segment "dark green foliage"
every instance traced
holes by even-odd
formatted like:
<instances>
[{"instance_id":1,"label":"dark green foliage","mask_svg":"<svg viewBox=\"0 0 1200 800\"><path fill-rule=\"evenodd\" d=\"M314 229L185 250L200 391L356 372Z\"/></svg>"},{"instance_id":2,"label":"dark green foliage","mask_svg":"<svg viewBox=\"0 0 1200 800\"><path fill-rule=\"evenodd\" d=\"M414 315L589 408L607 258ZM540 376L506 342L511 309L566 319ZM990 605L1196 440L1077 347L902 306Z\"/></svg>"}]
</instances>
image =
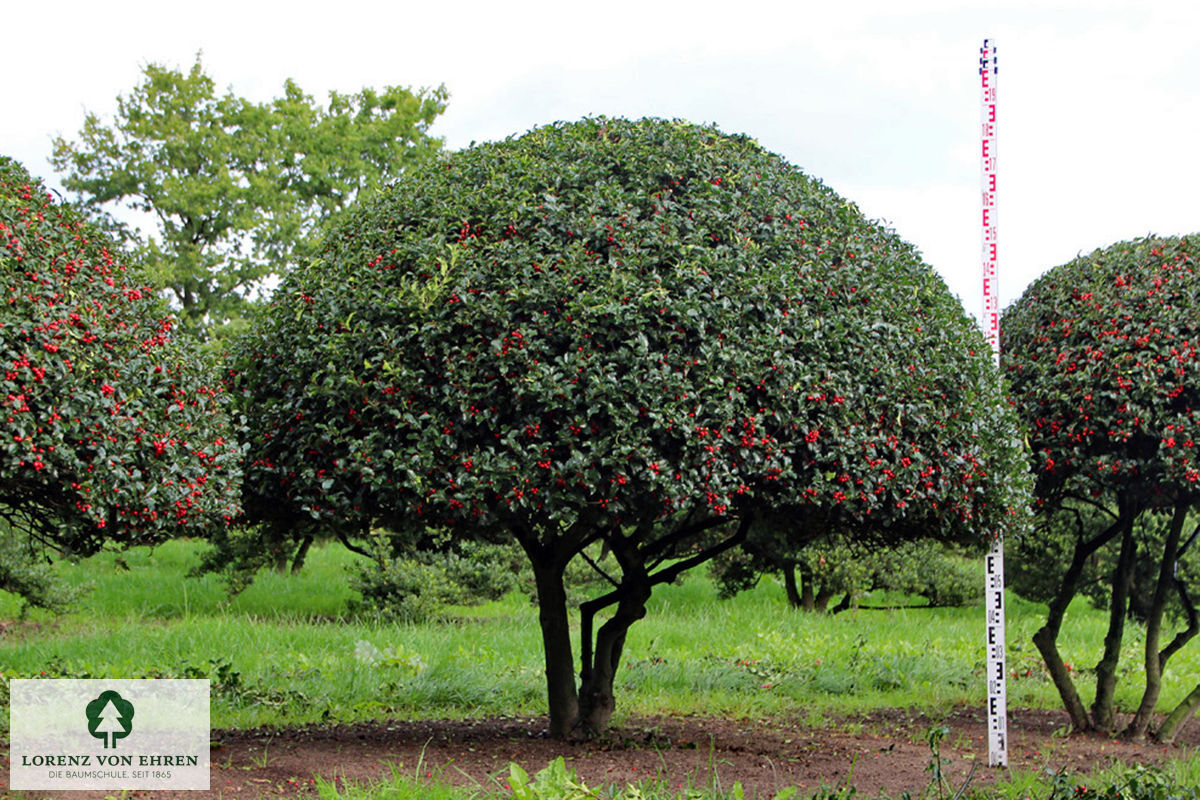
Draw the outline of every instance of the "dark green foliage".
<instances>
[{"instance_id":1,"label":"dark green foliage","mask_svg":"<svg viewBox=\"0 0 1200 800\"><path fill-rule=\"evenodd\" d=\"M209 573L216 573L227 583L231 596L238 594L250 586L261 569L274 566L281 571L289 565L299 564L295 557L312 542L303 539L298 543L280 533L255 527L233 525L212 531L208 537L210 547L201 553L198 563L189 573L189 577L199 577Z\"/></svg>"},{"instance_id":2,"label":"dark green foliage","mask_svg":"<svg viewBox=\"0 0 1200 800\"><path fill-rule=\"evenodd\" d=\"M1094 538L1107 524L1105 517L1096 509L1085 506L1081 508L1066 508L1055 514L1046 514L1033 536L1022 537L1009 543L1006 549L1008 586L1022 596L1038 602L1048 602L1058 589L1077 538ZM1158 513L1146 513L1136 521L1133 532L1138 547L1128 605L1128 615L1132 618L1144 623L1152 612L1152 603L1169 516ZM1094 552L1088 559L1079 583L1079 592L1088 597L1096 608L1108 608L1112 594L1112 576L1116 566L1118 548L1110 544ZM1200 551L1195 542L1178 559L1178 576L1189 586L1200 585L1197 562ZM1166 611L1174 621L1185 621L1186 610L1177 593L1167 597Z\"/></svg>"},{"instance_id":3,"label":"dark green foliage","mask_svg":"<svg viewBox=\"0 0 1200 800\"><path fill-rule=\"evenodd\" d=\"M383 552L371 561L365 559L352 570L351 586L363 596L360 610L369 610L387 617L415 620L433 617L446 605L472 605L501 598L510 591L523 592L536 604L536 587L526 556L517 547L464 540L449 541L408 548L390 555L387 538L375 539L378 554L381 544ZM619 574L619 566L611 556L604 556L593 545L590 564L580 559L572 561L564 575L564 584L570 603L577 604L609 587L602 574Z\"/></svg>"},{"instance_id":4,"label":"dark green foliage","mask_svg":"<svg viewBox=\"0 0 1200 800\"><path fill-rule=\"evenodd\" d=\"M721 597L727 599L756 586L762 576L775 573L784 579L790 605L812 611L827 611L829 602L835 597L843 596L840 607L849 607L857 596L873 588L877 562L883 551L849 541L827 537L812 537L787 559L777 559L772 552L753 545L763 544L763 537L752 537L745 548L726 553L713 560L711 570Z\"/></svg>"},{"instance_id":5,"label":"dark green foliage","mask_svg":"<svg viewBox=\"0 0 1200 800\"><path fill-rule=\"evenodd\" d=\"M980 602L983 598L984 585L981 553L948 546L937 542L921 541L902 544L896 548L879 552L874 560L876 567L873 584L875 588L917 596L925 599L930 607L949 607L964 606Z\"/></svg>"},{"instance_id":6,"label":"dark green foliage","mask_svg":"<svg viewBox=\"0 0 1200 800\"><path fill-rule=\"evenodd\" d=\"M288 277L259 329L238 347L238 384L253 398L254 460L248 483L254 514L286 522L314 518L349 527L402 513L437 523L508 528L515 521L596 528L696 513L722 516L756 496L769 508L798 507L833 523L893 531L919 518L930 534L1002 529L1020 493L1005 494L1019 455L977 333L932 271L893 235L863 222L852 205L744 139L678 123L591 120L453 154L411 175L332 236L323 260Z\"/></svg>"},{"instance_id":7,"label":"dark green foliage","mask_svg":"<svg viewBox=\"0 0 1200 800\"><path fill-rule=\"evenodd\" d=\"M1031 442L1038 506L1058 504L1071 495L1097 500L1124 493L1140 506L1172 506L1177 499L1189 500L1196 494L1200 471L1196 458L1200 426L1194 411L1200 407L1200 318L1194 313L1200 300L1200 279L1196 275L1198 238L1150 238L1115 244L1047 272L1005 311L1002 327L1004 366Z\"/></svg>"},{"instance_id":8,"label":"dark green foliage","mask_svg":"<svg viewBox=\"0 0 1200 800\"><path fill-rule=\"evenodd\" d=\"M409 622L425 621L434 617L445 605L455 602L461 595L442 565L405 558L389 560L381 564L375 563L363 564L351 574L350 586L362 596L361 604L354 609L358 612L369 611L387 619L397 619Z\"/></svg>"},{"instance_id":9,"label":"dark green foliage","mask_svg":"<svg viewBox=\"0 0 1200 800\"><path fill-rule=\"evenodd\" d=\"M1145 800L1200 800L1200 787L1182 785L1159 767L1135 765L1122 770L1106 785L1077 780L1064 772L1058 773L1053 780L1051 791L1046 800Z\"/></svg>"},{"instance_id":10,"label":"dark green foliage","mask_svg":"<svg viewBox=\"0 0 1200 800\"><path fill-rule=\"evenodd\" d=\"M80 555L96 552L106 541L127 544L154 542L173 535L202 534L239 514L240 449L231 430L222 386L212 384L196 352L173 335L174 318L135 272L124 269L121 253L75 209L57 202L13 160L0 157L0 289L7 300L0 307L0 400L5 408L0 413L0 513L14 529L33 536L43 545Z\"/></svg>"},{"instance_id":11,"label":"dark green foliage","mask_svg":"<svg viewBox=\"0 0 1200 800\"><path fill-rule=\"evenodd\" d=\"M904 542L890 548L872 548L848 542L815 540L804 546L791 562L779 563L742 551L714 559L713 570L721 596L730 597L755 585L762 574L792 569L797 583L797 596L789 599L793 604L810 610L825 611L833 598L843 596L838 608L853 606L866 591L881 590L923 598L930 607L964 606L982 600L983 584L981 560L975 555L939 542L927 541Z\"/></svg>"}]
</instances>

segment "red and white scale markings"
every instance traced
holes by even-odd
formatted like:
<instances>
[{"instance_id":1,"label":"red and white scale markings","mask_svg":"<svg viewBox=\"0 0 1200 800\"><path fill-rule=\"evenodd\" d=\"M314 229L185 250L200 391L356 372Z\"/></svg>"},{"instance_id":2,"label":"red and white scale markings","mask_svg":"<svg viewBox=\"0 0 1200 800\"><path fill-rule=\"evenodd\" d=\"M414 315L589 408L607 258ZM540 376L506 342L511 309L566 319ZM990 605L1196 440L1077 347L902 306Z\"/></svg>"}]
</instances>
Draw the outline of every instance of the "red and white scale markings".
<instances>
[{"instance_id":1,"label":"red and white scale markings","mask_svg":"<svg viewBox=\"0 0 1200 800\"><path fill-rule=\"evenodd\" d=\"M985 40L980 52L979 71L981 82L981 131L983 314L984 333L993 351L995 362L999 365L999 309L997 277L996 170L996 94L997 68L996 49L991 40ZM989 766L1007 767L1007 716L1003 539L997 536L985 561L986 633L989 754Z\"/></svg>"}]
</instances>

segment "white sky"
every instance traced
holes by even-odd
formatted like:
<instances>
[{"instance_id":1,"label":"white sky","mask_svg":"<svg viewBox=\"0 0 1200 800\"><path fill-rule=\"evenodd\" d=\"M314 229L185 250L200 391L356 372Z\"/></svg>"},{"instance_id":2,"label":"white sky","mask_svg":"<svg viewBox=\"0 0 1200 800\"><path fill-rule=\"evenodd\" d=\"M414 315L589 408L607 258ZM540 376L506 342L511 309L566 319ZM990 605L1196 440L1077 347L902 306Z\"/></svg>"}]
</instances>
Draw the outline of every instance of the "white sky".
<instances>
[{"instance_id":1,"label":"white sky","mask_svg":"<svg viewBox=\"0 0 1200 800\"><path fill-rule=\"evenodd\" d=\"M1000 277L1002 305L1010 301L1038 274L1083 252L1147 233L1176 234L1200 232L1200 4L1103 0L953 2L949 0L734 2L630 0L415 3L360 0L183 4L129 0L11 4L0 7L0 152L15 157L54 187L58 182L47 160L54 135L76 136L86 109L107 117L148 61L188 69L197 50L217 84L259 101L275 97L289 76L314 97L371 85L446 86L451 92L449 110L433 127L452 149L521 132L536 125L588 115L677 117L747 134L823 181L917 245L973 314L980 306L979 48L986 37L998 43Z\"/></svg>"}]
</instances>

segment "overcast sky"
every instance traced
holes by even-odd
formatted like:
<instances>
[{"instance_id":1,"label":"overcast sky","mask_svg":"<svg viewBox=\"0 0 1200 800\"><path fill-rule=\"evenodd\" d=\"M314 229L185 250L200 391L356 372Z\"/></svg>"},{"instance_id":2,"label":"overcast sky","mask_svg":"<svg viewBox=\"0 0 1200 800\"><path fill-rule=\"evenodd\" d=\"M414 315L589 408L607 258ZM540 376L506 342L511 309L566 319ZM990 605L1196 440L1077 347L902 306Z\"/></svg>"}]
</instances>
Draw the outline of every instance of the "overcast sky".
<instances>
[{"instance_id":1,"label":"overcast sky","mask_svg":"<svg viewBox=\"0 0 1200 800\"><path fill-rule=\"evenodd\" d=\"M980 296L979 48L987 37L998 46L999 226L1001 301L1007 304L1038 274L1083 252L1147 233L1180 234L1200 231L1200 4L1101 0L958 2L939 0L788 2L658 2L651 0L460 2L230 2L59 2L53 4L11 3L0 9L1 149L55 186L58 182L47 160L54 135L76 136L86 110L108 117L150 62L188 69L198 50L216 84L258 101L277 96L288 76L316 97L373 85L448 86L449 108L432 129L453 149L518 133L540 124L590 115L677 117L747 134L839 192L916 244L972 313L979 314Z\"/></svg>"}]
</instances>

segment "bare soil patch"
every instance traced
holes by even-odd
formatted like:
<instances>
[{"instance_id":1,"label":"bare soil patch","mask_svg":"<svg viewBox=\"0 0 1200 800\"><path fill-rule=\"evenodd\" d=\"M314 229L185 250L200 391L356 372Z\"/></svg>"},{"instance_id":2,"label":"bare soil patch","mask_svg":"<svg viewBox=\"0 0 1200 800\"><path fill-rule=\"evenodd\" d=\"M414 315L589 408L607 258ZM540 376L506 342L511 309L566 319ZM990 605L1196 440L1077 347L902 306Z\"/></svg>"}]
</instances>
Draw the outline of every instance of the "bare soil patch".
<instances>
[{"instance_id":1,"label":"bare soil patch","mask_svg":"<svg viewBox=\"0 0 1200 800\"><path fill-rule=\"evenodd\" d=\"M813 726L802 719L745 720L701 717L627 717L602 740L583 743L558 742L545 737L545 719L527 718L379 722L287 729L214 732L210 792L138 792L127 795L186 800L266 796L305 797L315 796L315 775L329 781L366 783L390 777L392 768L410 777L483 787L504 787L510 761L519 762L531 775L561 755L589 786L632 783L645 779L666 781L672 787L743 784L747 797L771 798L779 788L795 785L807 796L822 784L851 783L865 798L919 791L929 783L927 731L936 724L950 728L941 745L944 769L957 787L971 775L972 787L985 786L1006 775L1004 771L987 767L986 719L981 709L955 709L940 717L890 710ZM1075 775L1113 764L1153 764L1184 755L1200 745L1200 726L1193 724L1173 746L1080 735L1067 736L1067 717L1060 711L1013 710L1009 715L1009 769L1024 771L1067 769ZM73 798L103 798L105 793L76 792Z\"/></svg>"}]
</instances>

